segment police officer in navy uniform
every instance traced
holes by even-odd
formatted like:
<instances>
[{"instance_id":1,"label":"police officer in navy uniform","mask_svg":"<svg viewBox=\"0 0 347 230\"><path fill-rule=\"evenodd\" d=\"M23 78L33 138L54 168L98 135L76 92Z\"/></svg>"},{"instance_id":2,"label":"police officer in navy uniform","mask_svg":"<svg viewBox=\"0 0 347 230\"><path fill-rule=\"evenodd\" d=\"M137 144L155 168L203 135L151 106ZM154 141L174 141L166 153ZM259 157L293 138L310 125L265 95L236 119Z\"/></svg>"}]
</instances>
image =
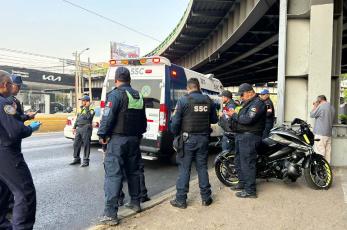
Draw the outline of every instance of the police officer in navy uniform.
<instances>
[{"instance_id":1,"label":"police officer in navy uniform","mask_svg":"<svg viewBox=\"0 0 347 230\"><path fill-rule=\"evenodd\" d=\"M34 131L38 130L40 126L40 122L32 122L29 126L25 126L24 123L16 118L16 109L12 101L7 98L11 95L12 80L9 73L0 70L0 160L0 186L5 184L6 186L15 197L15 204L13 210L12 225L6 218L8 203L8 199L2 199L5 195L3 189L0 189L0 229L32 229L35 222L36 206L36 193L31 174L27 165L21 152L21 140L31 135Z\"/></svg>"},{"instance_id":2,"label":"police officer in navy uniform","mask_svg":"<svg viewBox=\"0 0 347 230\"><path fill-rule=\"evenodd\" d=\"M223 130L224 131L222 139L222 149L223 153L225 151L229 152L234 149L234 141L232 137L233 137L233 131L231 125L232 125L230 117L225 113L230 109L235 109L236 107L237 106L232 97L233 97L232 93L228 90L225 90L219 95L222 99L222 101L224 105L222 113L220 115L219 124Z\"/></svg>"},{"instance_id":3,"label":"police officer in navy uniform","mask_svg":"<svg viewBox=\"0 0 347 230\"><path fill-rule=\"evenodd\" d=\"M187 86L188 94L180 98L177 102L171 125L171 130L175 136L182 135L184 144L183 147L183 154L179 153L177 155L177 159L179 174L176 185L177 191L175 199L170 201L172 206L180 208L186 208L187 206L186 200L189 187L190 174L192 162L195 161L196 169L198 174L200 191L202 200L202 205L207 206L212 203L211 192L211 188L207 169L209 137L211 132L210 124L216 124L218 120L215 104L213 102L208 96L201 93L199 81L195 78L190 78L187 82Z\"/></svg>"},{"instance_id":4,"label":"police officer in navy uniform","mask_svg":"<svg viewBox=\"0 0 347 230\"><path fill-rule=\"evenodd\" d=\"M24 122L28 120L30 120L34 118L36 114L36 112L32 112L24 113L23 107L22 104L19 99L16 98L23 84L22 78L19 76L15 75L11 75L12 85L11 91L11 95L8 99L12 100L17 112L15 117L20 121ZM14 202L13 193L12 195L11 193L10 198L9 210L12 210L13 208Z\"/></svg>"},{"instance_id":5,"label":"police officer in navy uniform","mask_svg":"<svg viewBox=\"0 0 347 230\"><path fill-rule=\"evenodd\" d=\"M253 89L251 85L244 83L239 86L238 94L242 101L241 105L242 107L238 114L233 110L229 110L228 114L235 123L236 121L235 150L235 165L236 165L239 182L230 189L238 191L235 195L240 198L256 198L256 168L257 150L262 140L262 134L265 126L266 112L266 107L263 101L262 102Z\"/></svg>"},{"instance_id":6,"label":"police officer in navy uniform","mask_svg":"<svg viewBox=\"0 0 347 230\"><path fill-rule=\"evenodd\" d=\"M13 83L11 93L11 98L15 104L17 113L16 116L18 119L24 122L28 120L34 119L36 112L32 112L24 113L23 107L19 99L16 98L23 84L22 78L19 76L15 75L11 75L12 83Z\"/></svg>"},{"instance_id":7,"label":"police officer in navy uniform","mask_svg":"<svg viewBox=\"0 0 347 230\"><path fill-rule=\"evenodd\" d=\"M73 133L75 134L74 145L74 151L73 155L74 159L70 164L71 165L81 164L80 152L83 142L84 148L83 162L81 167L89 167L90 145L93 128L92 125L93 119L95 112L90 103L90 98L87 94L80 99L82 102L82 110L77 116L76 120L73 127Z\"/></svg>"},{"instance_id":8,"label":"police officer in navy uniform","mask_svg":"<svg viewBox=\"0 0 347 230\"><path fill-rule=\"evenodd\" d=\"M270 100L269 90L267 89L263 89L259 94L259 96L266 106L266 119L265 128L263 132L262 138L264 139L268 137L270 132L274 125L275 119L275 111L273 103L271 99Z\"/></svg>"},{"instance_id":9,"label":"police officer in navy uniform","mask_svg":"<svg viewBox=\"0 0 347 230\"><path fill-rule=\"evenodd\" d=\"M140 201L140 167L139 169L141 155L140 148L140 143L143 133L145 133L147 128L147 121L145 111L144 102L141 94L130 86L131 79L129 70L125 67L118 67L115 73L115 80L116 88L111 91L107 96L106 107L103 114L100 127L98 133L101 144L106 144L109 138L104 162L105 176L104 188L105 196L105 204L104 215L100 221L105 224L112 225L118 225L118 219L117 215L118 209L118 203L123 181L123 169L125 172L128 185L128 189L131 200L126 206L136 212L141 212Z\"/></svg>"}]
</instances>

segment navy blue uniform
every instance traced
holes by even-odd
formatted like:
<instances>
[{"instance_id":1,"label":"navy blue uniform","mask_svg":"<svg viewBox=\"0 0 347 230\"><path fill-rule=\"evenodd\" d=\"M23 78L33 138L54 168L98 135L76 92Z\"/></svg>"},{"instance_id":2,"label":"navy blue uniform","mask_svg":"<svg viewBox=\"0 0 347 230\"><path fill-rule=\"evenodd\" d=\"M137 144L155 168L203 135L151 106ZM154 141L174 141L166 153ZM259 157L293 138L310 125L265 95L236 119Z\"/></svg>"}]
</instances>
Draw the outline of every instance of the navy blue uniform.
<instances>
[{"instance_id":1,"label":"navy blue uniform","mask_svg":"<svg viewBox=\"0 0 347 230\"><path fill-rule=\"evenodd\" d=\"M229 152L233 150L235 146L234 140L230 140L230 137L224 133L228 132L230 136L231 132L232 134L232 130L230 128L231 124L230 119L226 114L223 114L220 120L220 122L223 120L229 128L224 129L223 127L224 132L222 139L222 149L223 151L227 151ZM233 99L229 99L231 100L227 103L226 104L224 109L223 107L223 113L225 109L226 110L235 109L236 107L236 105Z\"/></svg>"},{"instance_id":2,"label":"navy blue uniform","mask_svg":"<svg viewBox=\"0 0 347 230\"><path fill-rule=\"evenodd\" d=\"M139 148L142 134L146 132L147 122L144 106L141 110L134 111L131 115L126 116L124 109L129 101L125 95L126 91L135 97L139 97L139 93L128 84L124 84L118 88L111 91L107 96L106 106L98 132L99 137L104 139L109 137L110 140L107 146L106 155L104 160L105 174L105 182L104 186L105 194L105 208L104 213L106 216L113 217L117 216L118 208L118 201L122 187L123 177L123 171L125 171L128 183L128 189L132 204L140 206L140 171L139 167L140 163L141 153ZM131 120L136 117L136 122Z\"/></svg>"},{"instance_id":3,"label":"navy blue uniform","mask_svg":"<svg viewBox=\"0 0 347 230\"><path fill-rule=\"evenodd\" d=\"M21 103L15 96L11 96L10 99L11 100L15 103L16 107L16 117L17 119L22 121L24 122L31 119L30 118L27 114L24 113L23 108Z\"/></svg>"},{"instance_id":4,"label":"navy blue uniform","mask_svg":"<svg viewBox=\"0 0 347 230\"><path fill-rule=\"evenodd\" d=\"M198 90L180 98L177 102L175 112L172 118L171 130L175 136L182 134L186 129L185 125L191 124L193 127L200 126L204 126L204 122L196 119L187 123L183 122L185 118L190 117L189 107L191 103L203 104L207 101L209 108L207 115L207 121L205 130L199 133L191 132L188 131L189 136L184 145L184 156L177 155L177 159L179 174L176 185L177 191L176 200L181 203L185 203L187 198L187 194L189 190L189 185L191 166L193 161L195 160L196 168L198 174L200 191L203 202L207 200L211 197L211 188L207 169L208 153L208 148L210 132L210 123L214 124L218 122L217 112L214 103L210 100L208 96L204 95ZM196 111L204 111L204 106L196 105ZM203 116L199 118L203 120ZM191 102L192 98L194 102Z\"/></svg>"},{"instance_id":5,"label":"navy blue uniform","mask_svg":"<svg viewBox=\"0 0 347 230\"><path fill-rule=\"evenodd\" d=\"M275 119L275 112L273 103L269 97L268 99L264 101L264 102L266 106L266 119L265 126L262 137L264 139L268 137L271 129L273 128Z\"/></svg>"},{"instance_id":6,"label":"navy blue uniform","mask_svg":"<svg viewBox=\"0 0 347 230\"><path fill-rule=\"evenodd\" d=\"M21 152L21 140L31 135L32 133L32 129L24 125L23 122L16 119L16 109L13 105L13 102L0 95L0 175L1 182L7 186L15 197L15 203L13 211L12 225L12 229L32 229L35 221L36 205L36 193L31 174L27 165ZM0 229L11 229L11 225L5 217L6 213L4 212L8 206L8 200L0 200L0 213ZM3 191L1 191L0 197L3 197Z\"/></svg>"},{"instance_id":7,"label":"navy blue uniform","mask_svg":"<svg viewBox=\"0 0 347 230\"><path fill-rule=\"evenodd\" d=\"M256 170L257 148L260 144L262 139L262 133L265 125L266 111L266 105L256 96L242 104L242 107L238 114L236 113L233 114L232 119L236 122L235 149L235 164L237 168L237 171L240 185L242 185L247 193L254 194L256 193Z\"/></svg>"},{"instance_id":8,"label":"navy blue uniform","mask_svg":"<svg viewBox=\"0 0 347 230\"><path fill-rule=\"evenodd\" d=\"M73 148L74 146L74 154L73 152L74 161L80 161L80 151L83 143L84 147L84 151L83 160L84 163L89 163L90 149L90 145L93 128L92 125L93 118L95 114L94 109L90 106L89 108L85 107L83 107L81 111L78 115L75 122L73 128L77 130L76 131Z\"/></svg>"}]
</instances>

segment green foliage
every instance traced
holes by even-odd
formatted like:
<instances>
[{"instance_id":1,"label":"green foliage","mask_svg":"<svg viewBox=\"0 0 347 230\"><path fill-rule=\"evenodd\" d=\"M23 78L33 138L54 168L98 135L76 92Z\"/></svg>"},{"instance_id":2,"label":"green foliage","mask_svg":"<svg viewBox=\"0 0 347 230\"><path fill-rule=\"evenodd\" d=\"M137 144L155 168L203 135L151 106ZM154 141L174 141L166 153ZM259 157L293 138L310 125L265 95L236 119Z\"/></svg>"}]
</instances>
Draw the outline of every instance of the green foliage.
<instances>
[{"instance_id":1,"label":"green foliage","mask_svg":"<svg viewBox=\"0 0 347 230\"><path fill-rule=\"evenodd\" d=\"M342 124L347 124L347 115L345 114L339 114L338 116L341 121Z\"/></svg>"}]
</instances>

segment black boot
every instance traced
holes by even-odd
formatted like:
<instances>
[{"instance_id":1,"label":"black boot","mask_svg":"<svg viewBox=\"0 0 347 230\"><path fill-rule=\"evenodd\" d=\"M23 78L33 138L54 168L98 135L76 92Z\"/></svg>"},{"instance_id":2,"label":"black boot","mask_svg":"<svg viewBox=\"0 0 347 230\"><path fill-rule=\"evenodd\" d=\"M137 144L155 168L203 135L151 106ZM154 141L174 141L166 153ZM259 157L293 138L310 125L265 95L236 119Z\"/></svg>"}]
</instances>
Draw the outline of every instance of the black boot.
<instances>
[{"instance_id":1,"label":"black boot","mask_svg":"<svg viewBox=\"0 0 347 230\"><path fill-rule=\"evenodd\" d=\"M130 209L137 213L141 212L141 206L133 203L132 202L128 202L130 203L125 204L125 207Z\"/></svg>"},{"instance_id":2,"label":"black boot","mask_svg":"<svg viewBox=\"0 0 347 230\"><path fill-rule=\"evenodd\" d=\"M202 203L203 206L208 206L212 204L213 200L210 196L207 200L203 200Z\"/></svg>"},{"instance_id":3,"label":"black boot","mask_svg":"<svg viewBox=\"0 0 347 230\"><path fill-rule=\"evenodd\" d=\"M242 198L257 198L257 196L255 192L253 193L249 193L244 190L239 192L238 191L235 195L237 196L235 197Z\"/></svg>"},{"instance_id":4,"label":"black boot","mask_svg":"<svg viewBox=\"0 0 347 230\"><path fill-rule=\"evenodd\" d=\"M83 167L88 167L89 166L89 162L82 162L84 163L80 166Z\"/></svg>"},{"instance_id":5,"label":"black boot","mask_svg":"<svg viewBox=\"0 0 347 230\"><path fill-rule=\"evenodd\" d=\"M170 203L173 207L181 208L182 209L186 209L187 207L187 206L186 202L180 202L175 199L173 200L171 200Z\"/></svg>"},{"instance_id":6,"label":"black boot","mask_svg":"<svg viewBox=\"0 0 347 230\"><path fill-rule=\"evenodd\" d=\"M74 165L79 164L81 163L81 159L74 159L70 164L70 165Z\"/></svg>"},{"instance_id":7,"label":"black boot","mask_svg":"<svg viewBox=\"0 0 347 230\"><path fill-rule=\"evenodd\" d=\"M244 189L244 185L239 183L236 184L230 187L231 190L236 191L242 191Z\"/></svg>"},{"instance_id":8,"label":"black boot","mask_svg":"<svg viewBox=\"0 0 347 230\"><path fill-rule=\"evenodd\" d=\"M143 197L140 199L141 203L143 203L148 201L151 199L147 196Z\"/></svg>"}]
</instances>

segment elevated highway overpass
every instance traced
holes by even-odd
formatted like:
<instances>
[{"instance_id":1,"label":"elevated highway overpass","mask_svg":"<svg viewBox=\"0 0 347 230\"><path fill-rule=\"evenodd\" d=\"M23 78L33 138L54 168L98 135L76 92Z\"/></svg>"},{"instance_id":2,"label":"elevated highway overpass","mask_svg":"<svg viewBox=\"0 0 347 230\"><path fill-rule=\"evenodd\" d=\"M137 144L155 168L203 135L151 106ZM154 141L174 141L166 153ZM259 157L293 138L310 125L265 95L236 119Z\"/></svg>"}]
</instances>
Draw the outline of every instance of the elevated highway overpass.
<instances>
[{"instance_id":1,"label":"elevated highway overpass","mask_svg":"<svg viewBox=\"0 0 347 230\"><path fill-rule=\"evenodd\" d=\"M347 1L339 0L191 0L183 16L177 26L167 38L155 49L147 55L159 55L167 57L173 62L182 66L204 73L213 73L215 77L221 80L224 86L234 86L244 82L257 83L276 81L278 101L277 106L277 119L279 123L291 121L296 116L312 122L309 116L313 100L320 94L325 94L330 102L338 109L340 90L339 83L340 75L347 72ZM340 136L347 137L347 128L339 128ZM347 156L343 156L343 161L347 162Z\"/></svg>"}]
</instances>

